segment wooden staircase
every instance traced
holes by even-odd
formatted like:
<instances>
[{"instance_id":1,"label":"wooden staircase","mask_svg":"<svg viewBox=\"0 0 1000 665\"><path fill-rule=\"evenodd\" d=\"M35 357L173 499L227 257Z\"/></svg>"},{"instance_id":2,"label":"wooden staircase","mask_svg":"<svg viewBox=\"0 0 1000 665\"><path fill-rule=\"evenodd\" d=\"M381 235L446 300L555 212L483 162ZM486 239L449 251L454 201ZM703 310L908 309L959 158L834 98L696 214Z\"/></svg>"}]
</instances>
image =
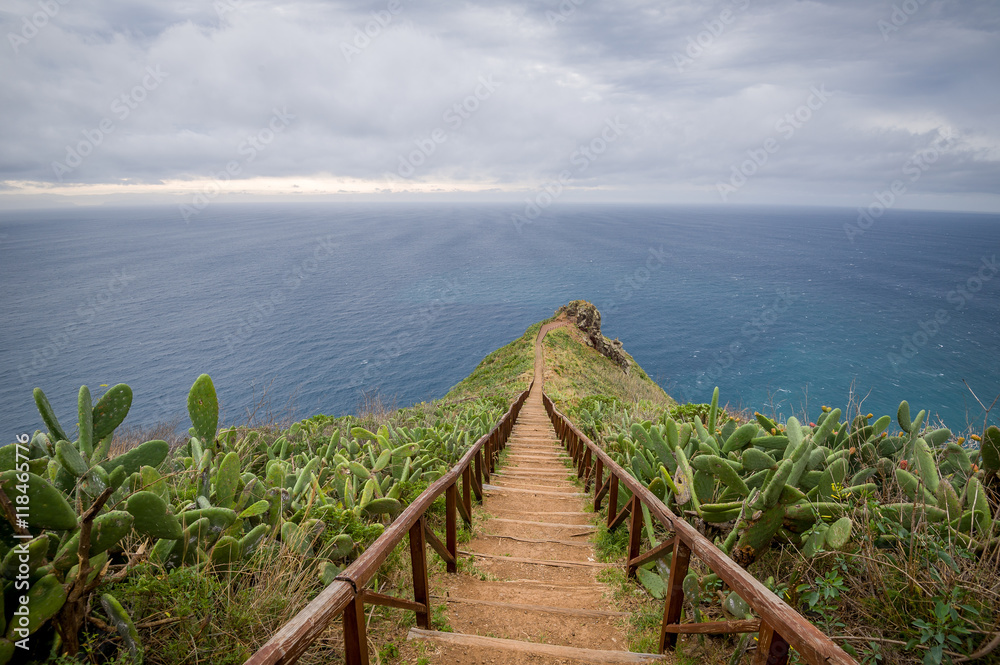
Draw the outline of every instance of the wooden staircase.
<instances>
[{"instance_id":1,"label":"wooden staircase","mask_svg":"<svg viewBox=\"0 0 1000 665\"><path fill-rule=\"evenodd\" d=\"M587 503L543 407L541 381L537 380L515 424L507 447L506 463L493 477L493 484L485 484L484 521L477 525L477 535L460 553L464 561L457 575L441 575L431 585L438 593L432 603L446 603L446 618L453 632L411 629L407 639L421 641L412 663L426 657L426 662L465 665L488 663L545 664L669 662L669 657L629 652L622 624L627 615L610 610L607 602L608 588L596 580L599 572L610 564L597 563L590 538L595 531L591 514L582 510Z\"/></svg>"}]
</instances>

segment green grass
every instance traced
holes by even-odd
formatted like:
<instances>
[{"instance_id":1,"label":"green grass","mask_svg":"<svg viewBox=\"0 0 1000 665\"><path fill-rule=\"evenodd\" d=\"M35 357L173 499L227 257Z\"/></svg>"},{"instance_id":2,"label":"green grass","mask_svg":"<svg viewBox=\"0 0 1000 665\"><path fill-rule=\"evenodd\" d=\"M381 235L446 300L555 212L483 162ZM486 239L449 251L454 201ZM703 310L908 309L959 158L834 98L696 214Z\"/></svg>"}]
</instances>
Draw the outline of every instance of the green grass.
<instances>
[{"instance_id":1,"label":"green grass","mask_svg":"<svg viewBox=\"0 0 1000 665\"><path fill-rule=\"evenodd\" d=\"M565 413L569 413L586 399L603 395L629 406L642 402L665 407L673 404L673 400L651 379L633 359L627 375L611 360L578 340L575 332L571 332L564 327L548 332L543 342L547 374L545 391L556 403L558 408Z\"/></svg>"},{"instance_id":2,"label":"green grass","mask_svg":"<svg viewBox=\"0 0 1000 665\"><path fill-rule=\"evenodd\" d=\"M521 337L489 354L479 364L467 377L453 387L443 398L447 402L480 397L486 395L503 397L509 401L529 387L533 376L534 360L534 343L541 326L552 319L547 319L529 327Z\"/></svg>"}]
</instances>

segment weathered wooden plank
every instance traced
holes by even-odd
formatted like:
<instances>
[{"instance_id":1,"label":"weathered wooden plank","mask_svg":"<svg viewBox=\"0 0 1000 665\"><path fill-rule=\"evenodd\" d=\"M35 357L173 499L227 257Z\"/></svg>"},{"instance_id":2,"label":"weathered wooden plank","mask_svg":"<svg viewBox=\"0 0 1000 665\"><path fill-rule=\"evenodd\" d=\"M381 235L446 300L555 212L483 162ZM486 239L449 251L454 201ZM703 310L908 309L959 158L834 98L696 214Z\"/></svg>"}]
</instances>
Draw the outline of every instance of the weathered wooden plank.
<instances>
[{"instance_id":1,"label":"weathered wooden plank","mask_svg":"<svg viewBox=\"0 0 1000 665\"><path fill-rule=\"evenodd\" d=\"M675 538L674 549L667 585L667 596L665 604L663 621L661 626L660 645L661 651L676 644L677 634L666 632L666 626L678 624L683 604L684 594L682 584L687 572L690 559L690 550L685 542L679 538Z\"/></svg>"},{"instance_id":2,"label":"weathered wooden plank","mask_svg":"<svg viewBox=\"0 0 1000 665\"><path fill-rule=\"evenodd\" d=\"M343 630L345 646L345 660L348 665L369 665L369 657L367 644L366 625L363 598L355 595L343 612Z\"/></svg>"},{"instance_id":3,"label":"weathered wooden plank","mask_svg":"<svg viewBox=\"0 0 1000 665\"><path fill-rule=\"evenodd\" d=\"M425 541L426 517L422 516L409 530L409 543L411 562L412 579L415 603L423 608L416 612L416 624L422 628L430 628L429 595L429 582L426 558L426 545Z\"/></svg>"},{"instance_id":4,"label":"weathered wooden plank","mask_svg":"<svg viewBox=\"0 0 1000 665\"><path fill-rule=\"evenodd\" d=\"M610 489L611 485L611 476L600 486L600 489L595 493L594 500L594 513L600 512L603 499Z\"/></svg>"},{"instance_id":5,"label":"weathered wooden plank","mask_svg":"<svg viewBox=\"0 0 1000 665\"><path fill-rule=\"evenodd\" d=\"M609 520L608 529L613 530L622 524L631 511L630 509L632 505L630 500L612 519Z\"/></svg>"},{"instance_id":6,"label":"weathered wooden plank","mask_svg":"<svg viewBox=\"0 0 1000 665\"><path fill-rule=\"evenodd\" d=\"M761 621L757 646L752 661L752 665L784 665L788 662L789 644L765 621Z\"/></svg>"},{"instance_id":7,"label":"weathered wooden plank","mask_svg":"<svg viewBox=\"0 0 1000 665\"><path fill-rule=\"evenodd\" d=\"M639 556L641 543L642 530L643 526L642 519L642 510L640 501L637 496L633 496L631 500L631 504L629 526L629 543L626 570L628 577L635 577L636 565L630 562Z\"/></svg>"},{"instance_id":8,"label":"weathered wooden plank","mask_svg":"<svg viewBox=\"0 0 1000 665\"><path fill-rule=\"evenodd\" d=\"M613 467L609 467L610 473L609 507L608 508L608 527L611 528L611 525L615 518L614 517L618 512L618 498L619 482L618 475L614 472Z\"/></svg>"},{"instance_id":9,"label":"weathered wooden plank","mask_svg":"<svg viewBox=\"0 0 1000 665\"><path fill-rule=\"evenodd\" d=\"M436 535L430 527L426 525L425 534L427 541L431 546L446 563L454 564L455 560L454 556L448 551L446 546L438 539Z\"/></svg>"},{"instance_id":10,"label":"weathered wooden plank","mask_svg":"<svg viewBox=\"0 0 1000 665\"><path fill-rule=\"evenodd\" d=\"M362 596L365 604L392 607L398 609L408 610L420 613L427 613L428 609L426 605L413 601L379 593L368 590L364 590Z\"/></svg>"},{"instance_id":11,"label":"weathered wooden plank","mask_svg":"<svg viewBox=\"0 0 1000 665\"><path fill-rule=\"evenodd\" d=\"M672 537L644 553L630 560L628 563L629 568L637 568L651 561L663 558L673 552L675 538Z\"/></svg>"},{"instance_id":12,"label":"weathered wooden plank","mask_svg":"<svg viewBox=\"0 0 1000 665\"><path fill-rule=\"evenodd\" d=\"M454 482L446 489L446 548L452 555L455 560L447 564L447 572L452 573L457 572L457 517L456 513L457 497L457 488Z\"/></svg>"}]
</instances>

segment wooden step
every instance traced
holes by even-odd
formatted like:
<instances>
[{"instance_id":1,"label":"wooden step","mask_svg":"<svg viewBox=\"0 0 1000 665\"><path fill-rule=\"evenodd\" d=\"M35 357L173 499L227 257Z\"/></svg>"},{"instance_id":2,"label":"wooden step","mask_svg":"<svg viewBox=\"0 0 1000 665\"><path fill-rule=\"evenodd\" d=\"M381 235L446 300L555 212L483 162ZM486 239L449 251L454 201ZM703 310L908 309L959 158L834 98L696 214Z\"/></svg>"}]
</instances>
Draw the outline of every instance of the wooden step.
<instances>
[{"instance_id":1,"label":"wooden step","mask_svg":"<svg viewBox=\"0 0 1000 665\"><path fill-rule=\"evenodd\" d=\"M519 557L489 554L476 552L472 552L467 550L458 550L459 555L490 559L508 562L564 568L606 568L615 567L615 565L603 563L587 561L551 560L534 559L523 557Z\"/></svg>"},{"instance_id":2,"label":"wooden step","mask_svg":"<svg viewBox=\"0 0 1000 665\"><path fill-rule=\"evenodd\" d=\"M492 534L478 533L476 536L477 539L484 538L492 538L504 540L510 540L521 543L544 544L555 544L572 547L585 548L593 548L589 542L577 542L555 539L536 539L513 536Z\"/></svg>"},{"instance_id":3,"label":"wooden step","mask_svg":"<svg viewBox=\"0 0 1000 665\"><path fill-rule=\"evenodd\" d=\"M460 598L452 596L445 597L432 595L432 599L443 600L449 603L462 603L495 607L513 610L582 617L620 617L631 616L627 613L603 610L594 610L510 603L495 601Z\"/></svg>"},{"instance_id":4,"label":"wooden step","mask_svg":"<svg viewBox=\"0 0 1000 665\"><path fill-rule=\"evenodd\" d=\"M483 648L486 652L504 651L535 655L544 657L570 659L590 663L642 663L665 662L665 657L658 655L621 651L599 650L554 645L480 636L420 629L415 627L410 629L407 640L422 639L448 645Z\"/></svg>"},{"instance_id":5,"label":"wooden step","mask_svg":"<svg viewBox=\"0 0 1000 665\"><path fill-rule=\"evenodd\" d=\"M513 476L524 477L547 476L556 476L560 479L567 479L570 474L575 475L571 469L561 470L530 470L519 467L509 467L502 471L495 472L492 476L496 477Z\"/></svg>"},{"instance_id":6,"label":"wooden step","mask_svg":"<svg viewBox=\"0 0 1000 665\"><path fill-rule=\"evenodd\" d=\"M589 495L579 492L566 493L568 492L557 492L517 488L497 486L484 483L483 488L485 492L508 493L522 493L555 496L570 498L579 498L586 497Z\"/></svg>"},{"instance_id":7,"label":"wooden step","mask_svg":"<svg viewBox=\"0 0 1000 665\"><path fill-rule=\"evenodd\" d=\"M593 528L593 524L576 524L534 521L530 521L522 519L513 519L493 517L487 521L490 522L509 523L556 528L573 528L577 529L584 528Z\"/></svg>"}]
</instances>

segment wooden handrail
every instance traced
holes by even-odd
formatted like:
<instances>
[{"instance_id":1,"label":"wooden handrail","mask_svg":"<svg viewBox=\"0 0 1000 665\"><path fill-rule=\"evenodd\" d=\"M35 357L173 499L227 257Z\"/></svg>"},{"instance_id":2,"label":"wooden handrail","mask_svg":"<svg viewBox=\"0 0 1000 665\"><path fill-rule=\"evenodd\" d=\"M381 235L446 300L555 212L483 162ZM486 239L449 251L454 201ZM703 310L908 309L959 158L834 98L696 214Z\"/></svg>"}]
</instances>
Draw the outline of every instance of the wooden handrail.
<instances>
[{"instance_id":1,"label":"wooden handrail","mask_svg":"<svg viewBox=\"0 0 1000 665\"><path fill-rule=\"evenodd\" d=\"M452 573L456 556L454 512L460 500L466 508L471 504L470 491L492 472L496 455L505 445L515 421L530 391L530 386L511 403L508 410L491 430L477 441L454 466L426 489L396 518L376 541L369 547L312 601L274 634L271 639L246 661L243 665L289 665L296 662L318 636L339 616L344 616L345 654L348 665L368 665L367 644L364 635L364 617L365 587L385 560L407 534L423 536L426 526L422 517L438 497L447 493L447 547L453 559L447 564ZM411 559L415 575L426 575L426 555L421 556L424 540L421 536L419 551ZM459 480L465 493L464 499L457 496ZM385 597L370 596L384 605L389 602ZM426 623L429 612L424 613L422 622L418 611L418 623ZM414 604L406 601L407 606L421 604L419 597ZM482 455L484 446L488 449L485 460Z\"/></svg>"},{"instance_id":2,"label":"wooden handrail","mask_svg":"<svg viewBox=\"0 0 1000 665\"><path fill-rule=\"evenodd\" d=\"M677 516L647 488L613 460L606 452L592 441L563 414L556 409L551 399L543 393L543 403L559 436L578 465L580 475L590 474L591 459L596 460L598 484L602 474L609 474L611 502L608 519L617 512L618 484L623 485L641 505L645 506L653 517L675 534L674 555L661 634L661 651L674 642L683 598L682 581L687 568L687 560L692 552L700 559L747 603L761 617L761 635L754 663L785 663L789 644L812 665L828 664L857 665L856 661L827 636L731 559L683 519ZM638 508L631 500L624 510ZM643 558L629 552L633 562ZM621 513L615 521L620 524L625 520Z\"/></svg>"}]
</instances>

